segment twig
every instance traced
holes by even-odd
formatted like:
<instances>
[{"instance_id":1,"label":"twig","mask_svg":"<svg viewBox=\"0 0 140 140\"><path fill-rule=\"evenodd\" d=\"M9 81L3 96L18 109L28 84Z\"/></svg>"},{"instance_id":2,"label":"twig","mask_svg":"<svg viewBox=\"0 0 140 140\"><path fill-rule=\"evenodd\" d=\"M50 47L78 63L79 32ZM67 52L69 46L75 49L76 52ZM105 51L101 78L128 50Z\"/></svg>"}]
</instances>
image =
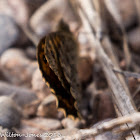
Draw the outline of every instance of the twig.
<instances>
[{"instance_id":1,"label":"twig","mask_svg":"<svg viewBox=\"0 0 140 140\"><path fill-rule=\"evenodd\" d=\"M135 5L138 17L138 21L139 19L138 23L139 21L139 30L140 28L140 1L138 0L134 0Z\"/></svg>"},{"instance_id":2,"label":"twig","mask_svg":"<svg viewBox=\"0 0 140 140\"><path fill-rule=\"evenodd\" d=\"M113 69L114 72L119 73L123 75L128 78L128 77L132 77L138 79L140 79L140 74L132 72L126 71L122 71L117 69Z\"/></svg>"},{"instance_id":3,"label":"twig","mask_svg":"<svg viewBox=\"0 0 140 140\"><path fill-rule=\"evenodd\" d=\"M116 24L119 26L122 31L123 37L122 35L123 41L123 47L125 55L125 59L128 67L129 65L130 67L131 59L131 55L129 51L128 42L126 33L122 20L120 13L117 7L116 6L115 1L113 0L106 0L104 1L107 8L112 16L115 20Z\"/></svg>"},{"instance_id":4,"label":"twig","mask_svg":"<svg viewBox=\"0 0 140 140\"><path fill-rule=\"evenodd\" d=\"M106 34L104 34L102 38L102 42L101 40L102 46L103 46L105 51L108 55L108 56L112 61L112 62L116 68L120 69L119 67L119 63L118 59L116 55L116 53L114 53L114 46L111 42L108 35ZM100 0L96 1L98 0L93 0L93 2L95 9L98 9L96 10L98 13L98 19L100 19L100 22L104 23L104 15L102 20L102 15L100 11L100 9L104 8L107 9L103 6L105 6L104 1ZM122 75L118 75L118 77L121 83L127 92L129 92L125 81L123 76ZM101 31L104 32L104 28L104 27L103 28L102 30L101 28L103 27L101 27L99 26L97 27L101 29L99 30L97 31ZM120 18L118 22L121 24L120 21L121 23ZM102 10L105 12L106 12L106 10ZM102 26L103 26L105 25L102 24ZM115 12L117 11L112 11ZM118 12L117 13L118 15Z\"/></svg>"},{"instance_id":5,"label":"twig","mask_svg":"<svg viewBox=\"0 0 140 140\"><path fill-rule=\"evenodd\" d=\"M123 94L123 96L126 95L126 97L124 100L126 100L126 98L131 98L130 97L132 96L128 97L128 96L126 92L119 81L112 69L114 66L111 61L105 53L99 41L94 35L95 34L87 34L87 36L91 45L91 47L94 47L96 51L97 57L100 61L102 65L104 70L110 86L112 89L114 93L115 98L116 96L116 101L121 111L122 110L124 111L120 114L122 114L126 115L133 110L134 113L136 111L131 102L131 99L127 99L129 100L127 101L128 105L127 108L124 108L125 105L120 106L122 105L119 104L123 104L120 102L123 102L124 105L124 103L125 102L121 100L125 97L120 97L122 96L117 94ZM86 31L92 32L91 29L92 31L91 27L88 22L81 9L79 9L79 13L82 19L84 26L86 29ZM84 10L86 9L90 10L88 8L84 7L85 5L85 3L81 3L84 1L79 0L79 1L82 5ZM90 15L88 15L89 19L90 18L89 16L93 17L91 15L92 14L90 11ZM88 1L86 1L83 2L87 2ZM94 26L93 24L92 26ZM128 102L129 101L129 104Z\"/></svg>"},{"instance_id":6,"label":"twig","mask_svg":"<svg viewBox=\"0 0 140 140\"><path fill-rule=\"evenodd\" d=\"M121 115L124 116L132 113L137 112L137 111L132 99L128 90L128 88L126 89L124 88L118 78L115 74L113 70L114 66L113 64L104 51L98 37L93 34L87 34L87 37L91 46L92 47L96 50L97 58L100 62L102 66L106 76L109 85L113 92L112 93L113 99L114 97L114 102L118 109ZM79 7L78 11L83 23L84 27L86 31L91 32L94 30L97 25L96 26L93 25L97 24L96 21L96 20L98 21L97 13L96 15L95 12L92 8L90 0L83 1L81 0L76 0L78 1L80 6ZM132 137L132 139L137 139L136 137L140 138L140 136L133 133L133 137L135 134L135 138ZM130 125L129 127L131 127ZM98 25L99 26L99 23Z\"/></svg>"},{"instance_id":7,"label":"twig","mask_svg":"<svg viewBox=\"0 0 140 140\"><path fill-rule=\"evenodd\" d=\"M130 129L134 129L137 125L138 124L140 123L140 113L134 113L134 114L121 117L114 119L110 121L104 122L101 124L91 129L85 129L81 130L83 129L77 131L76 134L74 134L70 136L63 136L59 138L55 138L51 140L75 140L80 139L78 140L89 137L94 137L98 135L103 133L104 132L112 130L115 128L116 128L117 128L117 131L116 130L116 129L113 131L115 132L113 133L118 132L121 134L123 131L123 133L129 130ZM124 129L122 129L118 126L121 126L125 124L126 123L130 123L132 124L130 128Z\"/></svg>"},{"instance_id":8,"label":"twig","mask_svg":"<svg viewBox=\"0 0 140 140\"><path fill-rule=\"evenodd\" d=\"M33 31L29 25L25 26L21 26L21 28L25 34L32 42L35 46L37 46L39 42L40 39L39 36L38 37L34 31Z\"/></svg>"}]
</instances>

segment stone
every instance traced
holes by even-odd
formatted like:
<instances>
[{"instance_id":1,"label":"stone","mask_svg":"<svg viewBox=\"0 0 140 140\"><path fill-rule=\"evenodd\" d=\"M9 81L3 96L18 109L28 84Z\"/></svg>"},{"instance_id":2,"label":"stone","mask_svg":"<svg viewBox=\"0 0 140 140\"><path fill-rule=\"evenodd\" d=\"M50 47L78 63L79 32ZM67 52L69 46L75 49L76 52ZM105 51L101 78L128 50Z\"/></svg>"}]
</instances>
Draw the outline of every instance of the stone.
<instances>
[{"instance_id":1,"label":"stone","mask_svg":"<svg viewBox=\"0 0 140 140\"><path fill-rule=\"evenodd\" d=\"M7 80L3 73L1 69L1 64L0 67L0 80L7 81Z\"/></svg>"},{"instance_id":2,"label":"stone","mask_svg":"<svg viewBox=\"0 0 140 140\"><path fill-rule=\"evenodd\" d=\"M0 99L0 125L5 128L19 127L22 114L21 116L21 110L19 108L11 98L5 96L1 96Z\"/></svg>"},{"instance_id":3,"label":"stone","mask_svg":"<svg viewBox=\"0 0 140 140\"><path fill-rule=\"evenodd\" d=\"M94 114L93 114L95 118L96 123L97 122L105 119L111 118L115 118L116 116L115 110L111 96L110 92L109 94L110 91L98 91L97 97L96 95L94 102L96 103L93 104L94 108L93 106L94 110Z\"/></svg>"},{"instance_id":4,"label":"stone","mask_svg":"<svg viewBox=\"0 0 140 140\"><path fill-rule=\"evenodd\" d=\"M21 25L26 25L28 21L29 15L29 9L27 7L27 3L26 5L25 0L13 0L15 1L8 0L4 1L6 0L0 0L0 13L4 14L11 17L14 21L17 21L15 22Z\"/></svg>"},{"instance_id":5,"label":"stone","mask_svg":"<svg viewBox=\"0 0 140 140\"><path fill-rule=\"evenodd\" d=\"M34 72L33 74L31 84L32 82L32 89L36 91L44 91L46 94L47 96L47 93L48 87L43 79L41 72L38 67Z\"/></svg>"},{"instance_id":6,"label":"stone","mask_svg":"<svg viewBox=\"0 0 140 140\"><path fill-rule=\"evenodd\" d=\"M38 107L40 104L40 100L38 99L36 100L35 100L31 102L30 103L25 105L23 109L23 113L25 118L32 118L36 116Z\"/></svg>"},{"instance_id":7,"label":"stone","mask_svg":"<svg viewBox=\"0 0 140 140\"><path fill-rule=\"evenodd\" d=\"M138 16L137 18L137 13L136 9L135 2L131 0L122 0L124 1L120 0L114 0L117 2L115 3L120 13L123 23L126 28L128 28L134 25L135 23L136 25L137 20Z\"/></svg>"},{"instance_id":8,"label":"stone","mask_svg":"<svg viewBox=\"0 0 140 140\"><path fill-rule=\"evenodd\" d=\"M26 57L26 56L23 51L24 50L19 49L15 49L13 48L11 49L7 49L9 50L5 51L1 57L1 61L2 71L4 74L4 75L9 81L10 82L15 85L17 85L25 87L31 87L31 83L32 75L36 68L38 67L37 62L32 61Z\"/></svg>"},{"instance_id":9,"label":"stone","mask_svg":"<svg viewBox=\"0 0 140 140\"><path fill-rule=\"evenodd\" d=\"M132 30L128 33L128 38L129 44L130 44L132 49L134 52L139 54L140 52L140 38L139 40L140 34L140 30L138 26L137 28L136 28Z\"/></svg>"},{"instance_id":10,"label":"stone","mask_svg":"<svg viewBox=\"0 0 140 140\"><path fill-rule=\"evenodd\" d=\"M35 93L34 91L33 93L33 91L26 88L23 88L12 85L4 82L0 81L0 96L4 96L2 95L8 96L12 96L14 97L12 97L15 103L22 107L37 99L37 97ZM16 95L13 96L13 94L14 94Z\"/></svg>"},{"instance_id":11,"label":"stone","mask_svg":"<svg viewBox=\"0 0 140 140\"><path fill-rule=\"evenodd\" d=\"M15 134L16 135L17 134L14 130L5 128L4 129L1 125L0 127L0 131L1 135L3 134L7 134L2 137L0 137L0 140L19 140L19 138L18 137L14 137L14 135ZM9 137L9 135L12 136L13 136L13 137ZM12 135L12 134L13 134L13 135Z\"/></svg>"},{"instance_id":12,"label":"stone","mask_svg":"<svg viewBox=\"0 0 140 140\"><path fill-rule=\"evenodd\" d=\"M26 52L25 52L28 58L32 60L36 60L36 48L31 46L29 46L28 48L27 46Z\"/></svg>"},{"instance_id":13,"label":"stone","mask_svg":"<svg viewBox=\"0 0 140 140\"><path fill-rule=\"evenodd\" d=\"M12 18L6 15L0 14L0 55L2 55L2 53L13 45L15 44L18 39L19 35L19 31L15 22Z\"/></svg>"},{"instance_id":14,"label":"stone","mask_svg":"<svg viewBox=\"0 0 140 140\"><path fill-rule=\"evenodd\" d=\"M32 89L36 92L37 92L37 97L38 95L39 99L44 100L46 97L47 96L51 94L50 88L46 85L45 81L42 76L41 72L38 67L34 72L32 76L31 85L32 85Z\"/></svg>"},{"instance_id":15,"label":"stone","mask_svg":"<svg viewBox=\"0 0 140 140\"><path fill-rule=\"evenodd\" d=\"M57 118L58 112L57 108L56 107L56 97L53 96L55 95L50 95L46 97L39 106L37 111L37 115L42 117L53 118Z\"/></svg>"},{"instance_id":16,"label":"stone","mask_svg":"<svg viewBox=\"0 0 140 140\"><path fill-rule=\"evenodd\" d=\"M86 86L84 85L88 84L88 81L89 83L92 79L93 75L92 76L93 70L93 63L90 57L80 57L78 61L78 71L79 79L82 84L82 85Z\"/></svg>"},{"instance_id":17,"label":"stone","mask_svg":"<svg viewBox=\"0 0 140 140\"><path fill-rule=\"evenodd\" d=\"M24 134L28 134L30 135L21 137L21 140L37 140L38 138L37 139L33 136L32 135L32 134L37 135L37 134L41 134L45 131L35 126L30 125L33 123L30 121L28 123L28 120L22 120L21 123L21 127L19 129L20 134L26 135Z\"/></svg>"},{"instance_id":18,"label":"stone","mask_svg":"<svg viewBox=\"0 0 140 140\"><path fill-rule=\"evenodd\" d=\"M77 128L82 128L84 124L82 123L83 122L78 119L75 120L71 118L64 118L61 122L64 128L70 129Z\"/></svg>"},{"instance_id":19,"label":"stone","mask_svg":"<svg viewBox=\"0 0 140 140\"><path fill-rule=\"evenodd\" d=\"M23 120L23 124L26 125L33 126L34 129L37 128L41 129L39 130L47 131L51 131L59 129L63 128L62 127L61 122L59 120L53 119L39 118L35 118L33 119L27 120Z\"/></svg>"},{"instance_id":20,"label":"stone","mask_svg":"<svg viewBox=\"0 0 140 140\"><path fill-rule=\"evenodd\" d=\"M52 138L58 138L59 139L60 138L61 140L61 136L67 136L71 137L73 135L77 134L78 130L77 128L72 128L74 129L62 129L55 131L55 134L57 135L52 135ZM48 140L51 138L47 137L42 140ZM53 131L49 131L48 133L53 134L54 132Z\"/></svg>"}]
</instances>

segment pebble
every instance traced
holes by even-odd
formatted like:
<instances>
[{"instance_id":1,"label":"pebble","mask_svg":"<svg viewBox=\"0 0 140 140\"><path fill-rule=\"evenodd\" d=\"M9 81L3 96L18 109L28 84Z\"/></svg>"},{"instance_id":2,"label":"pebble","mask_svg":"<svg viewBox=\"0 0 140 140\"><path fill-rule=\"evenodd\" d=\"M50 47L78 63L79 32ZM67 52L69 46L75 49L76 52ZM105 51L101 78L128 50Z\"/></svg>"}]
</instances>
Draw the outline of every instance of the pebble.
<instances>
[{"instance_id":1,"label":"pebble","mask_svg":"<svg viewBox=\"0 0 140 140\"><path fill-rule=\"evenodd\" d=\"M32 75L36 68L38 67L37 62L32 61L26 57L26 56L23 51L24 50L14 48L10 48L12 49L9 49L2 54L1 58L1 62L2 70L4 74L4 75L12 84L26 87L31 87L31 83Z\"/></svg>"},{"instance_id":2,"label":"pebble","mask_svg":"<svg viewBox=\"0 0 140 140\"><path fill-rule=\"evenodd\" d=\"M93 70L93 63L90 57L80 57L78 63L78 74L80 82L84 85L88 84L89 81L91 81L93 74L92 76Z\"/></svg>"},{"instance_id":3,"label":"pebble","mask_svg":"<svg viewBox=\"0 0 140 140\"><path fill-rule=\"evenodd\" d=\"M58 139L62 137L60 136L69 136L69 137L73 135L77 134L78 129L76 128L72 128L74 129L64 129L58 130L54 132L52 131L47 132L53 134L55 133L57 135L52 135L51 139L52 138L53 139L54 138L58 138ZM43 138L43 140L50 140L50 139L48 136L47 138Z\"/></svg>"},{"instance_id":4,"label":"pebble","mask_svg":"<svg viewBox=\"0 0 140 140\"><path fill-rule=\"evenodd\" d=\"M7 80L4 75L1 69L1 65L0 68L0 80L6 81Z\"/></svg>"},{"instance_id":5,"label":"pebble","mask_svg":"<svg viewBox=\"0 0 140 140\"><path fill-rule=\"evenodd\" d=\"M122 0L124 1L120 0L115 0L116 3L115 3L120 13L123 23L126 28L128 28L132 26L137 22L137 17L138 19L137 14L136 8L135 6L135 2L131 0Z\"/></svg>"},{"instance_id":6,"label":"pebble","mask_svg":"<svg viewBox=\"0 0 140 140\"><path fill-rule=\"evenodd\" d=\"M31 84L32 82L32 89L36 91L43 91L47 96L47 92L49 95L48 91L49 93L48 89L49 91L48 87L43 79L41 72L39 68L37 68L34 72L33 74Z\"/></svg>"},{"instance_id":7,"label":"pebble","mask_svg":"<svg viewBox=\"0 0 140 140\"><path fill-rule=\"evenodd\" d=\"M37 111L37 115L41 117L53 118L57 118L58 112L56 105L56 97L53 96L55 95L50 95L46 97L39 106Z\"/></svg>"},{"instance_id":8,"label":"pebble","mask_svg":"<svg viewBox=\"0 0 140 140\"><path fill-rule=\"evenodd\" d=\"M1 137L0 136L0 140L19 140L19 138L17 137L9 137L12 136L12 134L15 135L13 134L17 134L14 130L5 128L4 129L1 125L0 127L0 133L3 134L7 134L5 136Z\"/></svg>"},{"instance_id":9,"label":"pebble","mask_svg":"<svg viewBox=\"0 0 140 140\"><path fill-rule=\"evenodd\" d=\"M75 128L79 128L83 127L84 123L83 125L82 121L78 120L80 119L74 120L70 118L64 118L61 122L64 128L71 129Z\"/></svg>"},{"instance_id":10,"label":"pebble","mask_svg":"<svg viewBox=\"0 0 140 140\"><path fill-rule=\"evenodd\" d=\"M22 115L21 114L19 107L15 104L14 100L13 100L10 98L5 96L1 96L0 99L0 124L2 127L7 128L18 127L20 124L20 120Z\"/></svg>"},{"instance_id":11,"label":"pebble","mask_svg":"<svg viewBox=\"0 0 140 140\"><path fill-rule=\"evenodd\" d=\"M16 23L23 25L27 24L29 16L28 13L28 11L26 3L25 4L24 0L13 0L15 1L7 0L0 0L0 13L2 13L13 18Z\"/></svg>"},{"instance_id":12,"label":"pebble","mask_svg":"<svg viewBox=\"0 0 140 140\"><path fill-rule=\"evenodd\" d=\"M109 94L110 91L98 91L98 95L96 96L94 101L95 103L93 104L94 112L95 115L92 116L94 116L96 121L99 121L110 118L115 118L116 116L116 115L113 103L111 96L110 92Z\"/></svg>"},{"instance_id":13,"label":"pebble","mask_svg":"<svg viewBox=\"0 0 140 140\"><path fill-rule=\"evenodd\" d=\"M27 126L34 127L32 128L37 128L43 131L51 131L59 129L63 128L62 127L61 122L59 120L53 119L39 118L36 117L36 118L28 120L23 120L23 124Z\"/></svg>"},{"instance_id":14,"label":"pebble","mask_svg":"<svg viewBox=\"0 0 140 140\"><path fill-rule=\"evenodd\" d=\"M37 97L38 95L39 99L44 100L46 97L47 96L51 94L50 88L46 85L45 81L42 76L41 71L40 72L39 68L37 68L34 73L33 73L31 82L32 88L37 94Z\"/></svg>"},{"instance_id":15,"label":"pebble","mask_svg":"<svg viewBox=\"0 0 140 140\"><path fill-rule=\"evenodd\" d=\"M31 46L29 46L28 48L27 46L26 53L26 54L28 57L29 58L32 60L36 60L36 48Z\"/></svg>"},{"instance_id":16,"label":"pebble","mask_svg":"<svg viewBox=\"0 0 140 140\"><path fill-rule=\"evenodd\" d=\"M134 52L139 54L140 52L140 38L139 40L140 36L140 29L138 28L133 29L130 33L129 31L128 37L128 40L130 44L132 49Z\"/></svg>"},{"instance_id":17,"label":"pebble","mask_svg":"<svg viewBox=\"0 0 140 140\"><path fill-rule=\"evenodd\" d=\"M36 100L35 100L31 102L30 103L25 105L23 109L23 113L25 118L31 118L35 117L37 113L37 109L40 103L40 100L38 99Z\"/></svg>"},{"instance_id":18,"label":"pebble","mask_svg":"<svg viewBox=\"0 0 140 140\"><path fill-rule=\"evenodd\" d=\"M2 81L0 81L0 96L4 96L2 95L8 96L12 96L14 94L16 95L14 96L13 97L14 102L20 106L22 107L23 106L27 104L28 104L34 100L38 99L37 98L36 94L33 91L26 88L23 88L9 84Z\"/></svg>"},{"instance_id":19,"label":"pebble","mask_svg":"<svg viewBox=\"0 0 140 140\"><path fill-rule=\"evenodd\" d=\"M2 55L2 53L13 45L15 44L18 39L19 35L19 31L16 25L16 24L12 18L6 15L2 14L0 14L0 55Z\"/></svg>"}]
</instances>

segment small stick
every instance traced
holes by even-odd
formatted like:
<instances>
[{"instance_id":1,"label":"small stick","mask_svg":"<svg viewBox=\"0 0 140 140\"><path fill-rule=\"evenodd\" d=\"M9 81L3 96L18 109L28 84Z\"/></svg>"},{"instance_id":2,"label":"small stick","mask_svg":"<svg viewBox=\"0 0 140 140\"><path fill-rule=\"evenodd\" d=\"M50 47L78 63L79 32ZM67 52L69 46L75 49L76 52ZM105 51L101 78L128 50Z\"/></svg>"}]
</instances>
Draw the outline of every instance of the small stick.
<instances>
[{"instance_id":1,"label":"small stick","mask_svg":"<svg viewBox=\"0 0 140 140\"><path fill-rule=\"evenodd\" d=\"M101 46L100 38L95 34L93 29L100 29L102 28L97 28L102 25L100 25L99 18L97 13L93 8L91 5L91 1L89 0L84 1L80 0L77 0L78 5L79 3L78 12L79 14L83 23L84 27L86 31L93 32L93 34L87 34L87 37L91 46L96 52L97 58L102 66L103 69L109 85L112 90L112 94L114 103L117 107L119 111L119 113L123 116L137 112L137 110L135 106L129 91L128 92L128 88L125 88L122 84L119 79L115 74L113 70L114 67L115 69L115 66L109 58L103 49L102 44ZM135 131L132 131L131 135L132 133L131 139L139 139L140 137L140 135L135 133ZM131 127L128 123L127 126L129 128ZM98 34L99 30L95 30Z\"/></svg>"},{"instance_id":2,"label":"small stick","mask_svg":"<svg viewBox=\"0 0 140 140\"><path fill-rule=\"evenodd\" d=\"M133 113L133 114L121 117L105 122L104 122L101 124L91 129L83 129L79 130L74 134L70 136L63 136L59 138L54 138L51 140L65 140L65 139L69 140L80 139L84 139L88 137L94 137L107 131L113 130L115 128L120 127L117 130L121 135L122 131L124 133L128 131L129 130L133 130L140 122L140 113L136 112L138 113ZM130 128L128 128L122 129L121 127L118 126L121 126L127 123L131 123L132 124ZM115 131L114 132L115 134Z\"/></svg>"},{"instance_id":3,"label":"small stick","mask_svg":"<svg viewBox=\"0 0 140 140\"><path fill-rule=\"evenodd\" d=\"M114 72L121 74L126 77L126 78L131 77L138 79L140 79L140 74L132 72L126 71L122 71L117 69L113 69Z\"/></svg>"}]
</instances>

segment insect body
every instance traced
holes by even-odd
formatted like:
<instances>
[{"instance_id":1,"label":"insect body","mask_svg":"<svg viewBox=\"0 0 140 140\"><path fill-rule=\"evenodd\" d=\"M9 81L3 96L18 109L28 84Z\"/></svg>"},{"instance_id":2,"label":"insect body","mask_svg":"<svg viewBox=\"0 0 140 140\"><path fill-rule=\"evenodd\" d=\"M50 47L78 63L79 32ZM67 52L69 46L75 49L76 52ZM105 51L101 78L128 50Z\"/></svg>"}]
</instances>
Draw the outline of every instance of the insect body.
<instances>
[{"instance_id":1,"label":"insect body","mask_svg":"<svg viewBox=\"0 0 140 140\"><path fill-rule=\"evenodd\" d=\"M68 32L62 31L54 32L49 34L41 39L37 48L37 56L40 70L41 70L43 76L50 86L50 88L54 89L53 95L54 94L55 94L58 100L58 107L60 108L64 108L67 114L70 114L76 117L77 117L77 111L75 103L76 99L78 99L78 95L80 91L80 87L79 82L77 76L77 66L78 47L77 43L73 37L71 32L68 29Z\"/></svg>"}]
</instances>

